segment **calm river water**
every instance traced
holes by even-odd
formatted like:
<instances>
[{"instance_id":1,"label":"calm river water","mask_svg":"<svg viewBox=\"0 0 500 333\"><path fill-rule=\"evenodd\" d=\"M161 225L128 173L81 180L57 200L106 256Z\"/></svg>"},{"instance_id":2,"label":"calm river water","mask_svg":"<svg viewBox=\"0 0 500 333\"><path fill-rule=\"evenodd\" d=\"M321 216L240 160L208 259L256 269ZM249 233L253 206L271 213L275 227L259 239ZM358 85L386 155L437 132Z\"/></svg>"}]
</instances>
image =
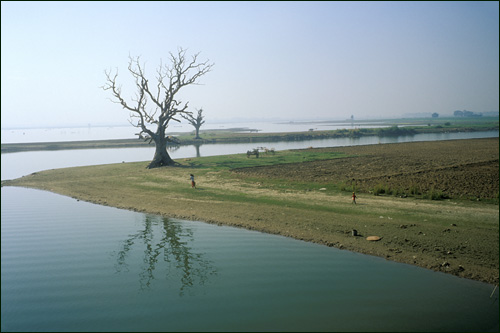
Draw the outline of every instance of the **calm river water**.
<instances>
[{"instance_id":1,"label":"calm river water","mask_svg":"<svg viewBox=\"0 0 500 333\"><path fill-rule=\"evenodd\" d=\"M258 232L197 222L170 219L92 204L44 191L11 187L1 187L1 331L329 331L499 331L498 289L494 292L494 286L374 257ZM19 171L4 167L5 159L25 154L20 160L33 162L34 153L38 159L55 162L37 165L42 168L54 168L71 154L82 157L77 163L95 164L106 163L107 151L102 161L94 161L91 152L72 151L2 154L2 180L5 173L15 178ZM148 160L152 156L135 156L135 150L126 149L128 155L116 152L118 160ZM195 155L194 147L186 147L186 157ZM9 168L17 169L21 166L11 162ZM201 146L201 156L209 154ZM226 146L224 153L231 153Z\"/></svg>"},{"instance_id":2,"label":"calm river water","mask_svg":"<svg viewBox=\"0 0 500 333\"><path fill-rule=\"evenodd\" d=\"M378 258L262 233L196 222L182 221L91 204L43 191L9 187L2 188L1 231L1 319L2 331L313 331L485 331L498 329L498 291L490 298L493 286Z\"/></svg>"},{"instance_id":3,"label":"calm river water","mask_svg":"<svg viewBox=\"0 0 500 333\"><path fill-rule=\"evenodd\" d=\"M48 169L78 166L117 163L125 162L146 161L151 160L154 154L154 147L149 148L96 149L48 151L37 151L1 154L1 180L12 179L35 172ZM243 153L257 147L275 148L276 150L297 149L312 147L331 147L406 142L447 140L498 137L500 131L483 131L485 132L419 134L411 136L389 137L378 137L344 138L300 141L257 143L220 144L204 144L200 146L181 146L171 148L169 152L172 158L181 158Z\"/></svg>"}]
</instances>

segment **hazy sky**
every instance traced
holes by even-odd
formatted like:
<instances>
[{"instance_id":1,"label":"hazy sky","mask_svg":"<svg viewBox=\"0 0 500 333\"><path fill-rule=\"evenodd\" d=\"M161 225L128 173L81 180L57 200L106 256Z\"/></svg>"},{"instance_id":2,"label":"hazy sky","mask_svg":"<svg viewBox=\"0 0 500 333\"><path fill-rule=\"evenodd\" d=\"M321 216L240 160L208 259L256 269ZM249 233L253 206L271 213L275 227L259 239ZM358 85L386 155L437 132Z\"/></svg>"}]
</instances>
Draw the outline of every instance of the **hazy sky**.
<instances>
[{"instance_id":1,"label":"hazy sky","mask_svg":"<svg viewBox=\"0 0 500 333\"><path fill-rule=\"evenodd\" d=\"M35 2L1 1L1 128L13 126L37 126L78 124L127 123L129 113L109 100L111 95L99 88L105 83L104 69L119 69L119 82L126 88L134 82L127 70L128 56L140 56L146 64L146 74L154 75L161 58L165 62L178 47L187 48L189 56L200 51L200 59L215 63L214 70L200 79L203 85L186 87L183 96L192 109L203 107L208 121L230 118L335 119L374 117L398 117L405 113L436 112L443 115L465 109L478 112L497 111L499 107L499 6L498 2L239 2Z\"/></svg>"}]
</instances>

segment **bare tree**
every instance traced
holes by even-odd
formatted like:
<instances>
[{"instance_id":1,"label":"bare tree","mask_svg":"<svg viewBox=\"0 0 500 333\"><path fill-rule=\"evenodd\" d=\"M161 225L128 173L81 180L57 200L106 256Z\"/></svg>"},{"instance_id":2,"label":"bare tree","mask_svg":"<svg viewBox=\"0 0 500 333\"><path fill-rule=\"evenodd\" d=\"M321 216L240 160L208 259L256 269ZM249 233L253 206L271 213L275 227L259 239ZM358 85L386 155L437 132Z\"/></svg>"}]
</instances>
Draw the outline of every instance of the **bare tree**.
<instances>
[{"instance_id":1,"label":"bare tree","mask_svg":"<svg viewBox=\"0 0 500 333\"><path fill-rule=\"evenodd\" d=\"M139 57L129 57L128 69L135 80L136 95L127 102L122 94L121 87L117 85L118 71L113 76L111 71L105 71L106 83L102 88L111 91L115 102L121 104L123 108L130 111L130 123L140 129L138 136L150 142L154 141L156 147L154 156L147 168L153 168L175 164L166 150L167 144L171 139L166 134L166 130L171 119L180 123L179 116L192 114L187 110L188 102L184 103L176 97L181 88L198 84L199 78L209 72L214 66L207 61L203 62L198 61L199 53L186 60L186 50L179 48L177 54L170 53L170 66L160 64L157 70L156 79L156 87L151 88L145 74L145 65L141 66Z\"/></svg>"},{"instance_id":2,"label":"bare tree","mask_svg":"<svg viewBox=\"0 0 500 333\"><path fill-rule=\"evenodd\" d=\"M199 137L199 130L201 126L205 123L203 114L203 110L202 108L196 111L198 112L196 119L192 114L182 114L181 116L188 121L191 125L195 127L195 133L196 131L195 139L201 139L201 137Z\"/></svg>"}]
</instances>

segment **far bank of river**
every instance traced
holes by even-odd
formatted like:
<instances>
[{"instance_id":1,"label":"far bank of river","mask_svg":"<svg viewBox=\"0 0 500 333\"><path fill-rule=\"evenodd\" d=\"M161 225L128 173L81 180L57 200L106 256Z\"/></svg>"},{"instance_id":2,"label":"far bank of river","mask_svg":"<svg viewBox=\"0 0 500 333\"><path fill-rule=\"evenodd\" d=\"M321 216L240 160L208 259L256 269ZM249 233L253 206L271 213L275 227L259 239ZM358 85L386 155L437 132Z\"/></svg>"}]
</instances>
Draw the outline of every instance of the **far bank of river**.
<instances>
[{"instance_id":1,"label":"far bank of river","mask_svg":"<svg viewBox=\"0 0 500 333\"><path fill-rule=\"evenodd\" d=\"M43 170L69 167L143 161L150 161L154 154L154 145L128 148L75 149L57 150L24 151L13 153L2 153L1 174L1 180L12 179ZM349 137L298 141L291 141L250 143L214 143L210 144L173 146L168 148L170 156L174 159L244 153L259 146L273 148L277 151L281 150L328 147L336 147L409 142L470 139L499 137L499 130L485 131L450 133L425 133L407 136L388 137L366 136L354 138Z\"/></svg>"},{"instance_id":2,"label":"far bank of river","mask_svg":"<svg viewBox=\"0 0 500 333\"><path fill-rule=\"evenodd\" d=\"M401 127L395 126L383 128L371 128L343 129L324 131L292 132L276 133L244 133L228 130L221 131L215 130L202 132L202 139L194 139L193 135L188 133L178 133L173 135L170 147L192 145L198 146L209 144L254 143L292 142L301 141L338 139L356 139L364 137L385 138L409 137L420 134L434 134L469 133L479 132L498 131L498 126L484 127L445 127L439 126L415 127ZM154 147L154 142L136 139L97 140L81 141L38 142L26 143L1 143L1 153L7 153L28 151L88 149L121 148L139 148Z\"/></svg>"}]
</instances>

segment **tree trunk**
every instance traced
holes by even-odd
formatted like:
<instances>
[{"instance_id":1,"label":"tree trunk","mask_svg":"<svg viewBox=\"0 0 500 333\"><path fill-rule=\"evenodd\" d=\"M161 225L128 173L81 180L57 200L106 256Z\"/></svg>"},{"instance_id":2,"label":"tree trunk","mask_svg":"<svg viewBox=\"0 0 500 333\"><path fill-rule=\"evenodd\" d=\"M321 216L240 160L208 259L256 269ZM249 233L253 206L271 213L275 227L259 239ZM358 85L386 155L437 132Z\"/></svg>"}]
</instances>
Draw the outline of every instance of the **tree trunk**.
<instances>
[{"instance_id":1,"label":"tree trunk","mask_svg":"<svg viewBox=\"0 0 500 333\"><path fill-rule=\"evenodd\" d=\"M175 165L175 163L170 157L166 149L166 146L167 142L165 138L161 139L154 140L155 142L156 149L155 150L155 154L153 159L150 163L147 168L150 169L164 166Z\"/></svg>"},{"instance_id":2,"label":"tree trunk","mask_svg":"<svg viewBox=\"0 0 500 333\"><path fill-rule=\"evenodd\" d=\"M201 139L199 136L199 131L200 127L195 127L196 131L196 134L195 139Z\"/></svg>"}]
</instances>

